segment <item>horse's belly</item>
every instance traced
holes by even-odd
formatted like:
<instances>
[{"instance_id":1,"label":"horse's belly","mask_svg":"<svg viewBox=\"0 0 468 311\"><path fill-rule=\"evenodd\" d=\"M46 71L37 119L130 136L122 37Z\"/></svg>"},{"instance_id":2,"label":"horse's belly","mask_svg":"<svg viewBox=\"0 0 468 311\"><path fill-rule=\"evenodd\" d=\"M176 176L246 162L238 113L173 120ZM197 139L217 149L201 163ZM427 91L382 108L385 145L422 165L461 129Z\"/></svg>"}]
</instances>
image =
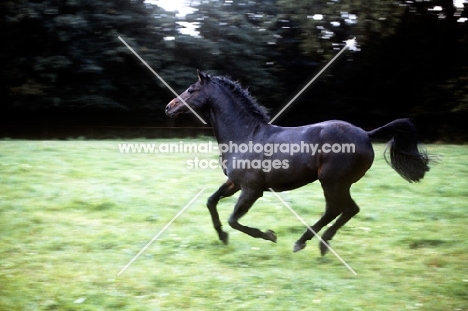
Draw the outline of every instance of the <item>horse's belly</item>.
<instances>
[{"instance_id":1,"label":"horse's belly","mask_svg":"<svg viewBox=\"0 0 468 311\"><path fill-rule=\"evenodd\" d=\"M295 189L303 186L310 183L314 182L317 178L317 171L310 168L304 166L298 167L291 166L285 169L280 169L276 170L265 176L265 186L266 190L271 188L276 191L283 191Z\"/></svg>"},{"instance_id":2,"label":"horse's belly","mask_svg":"<svg viewBox=\"0 0 468 311\"><path fill-rule=\"evenodd\" d=\"M276 184L270 186L265 188L264 191L268 191L268 190L272 189L276 192L279 192L293 190L299 188L308 184L314 181L314 180L310 181L304 182L299 183L298 181L293 181L290 183L285 182Z\"/></svg>"}]
</instances>

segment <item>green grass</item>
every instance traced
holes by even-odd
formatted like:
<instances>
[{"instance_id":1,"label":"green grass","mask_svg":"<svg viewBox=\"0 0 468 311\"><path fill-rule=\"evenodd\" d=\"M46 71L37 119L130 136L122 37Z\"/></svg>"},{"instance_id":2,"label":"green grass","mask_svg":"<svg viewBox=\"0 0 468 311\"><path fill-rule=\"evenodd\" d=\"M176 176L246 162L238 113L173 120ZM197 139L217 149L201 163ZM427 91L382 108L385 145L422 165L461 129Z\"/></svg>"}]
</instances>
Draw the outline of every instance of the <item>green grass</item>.
<instances>
[{"instance_id":1,"label":"green grass","mask_svg":"<svg viewBox=\"0 0 468 311\"><path fill-rule=\"evenodd\" d=\"M301 253L291 253L293 244L306 228L270 193L266 193L242 220L244 224L275 230L278 235L278 244L252 238L223 226L230 234L230 244L226 247L218 241L205 205L206 199L225 179L220 170L186 169L186 161L196 156L207 159L216 159L216 154L123 154L118 152L117 141L0 141L0 171L2 182L0 197L0 310L9 310L330 310L468 310L468 146L452 145L428 145L428 151L440 155L440 163L433 168L421 183L409 184L396 174L383 160L383 145L376 145L376 160L367 175L352 188L353 196L362 211L339 231L331 246L358 273L354 276L332 253L321 258L315 238ZM313 223L323 213L324 203L320 184L313 184L281 195L308 222ZM207 190L119 277L119 271L203 188ZM225 224L236 197L221 201L218 208Z\"/></svg>"}]
</instances>

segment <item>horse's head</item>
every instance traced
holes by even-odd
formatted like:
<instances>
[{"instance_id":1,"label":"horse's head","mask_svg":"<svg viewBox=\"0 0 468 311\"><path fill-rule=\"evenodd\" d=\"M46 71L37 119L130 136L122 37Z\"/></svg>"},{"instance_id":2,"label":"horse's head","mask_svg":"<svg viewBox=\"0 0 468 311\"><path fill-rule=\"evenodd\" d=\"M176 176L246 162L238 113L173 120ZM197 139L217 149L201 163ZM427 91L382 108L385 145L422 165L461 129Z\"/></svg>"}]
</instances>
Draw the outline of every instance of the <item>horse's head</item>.
<instances>
[{"instance_id":1,"label":"horse's head","mask_svg":"<svg viewBox=\"0 0 468 311\"><path fill-rule=\"evenodd\" d=\"M208 98L206 91L204 88L209 81L210 81L210 77L206 74L202 72L197 70L199 80L193 84L185 91L168 103L165 109L166 115L172 118L176 117L182 113L188 113L192 110L201 109L207 100Z\"/></svg>"}]
</instances>

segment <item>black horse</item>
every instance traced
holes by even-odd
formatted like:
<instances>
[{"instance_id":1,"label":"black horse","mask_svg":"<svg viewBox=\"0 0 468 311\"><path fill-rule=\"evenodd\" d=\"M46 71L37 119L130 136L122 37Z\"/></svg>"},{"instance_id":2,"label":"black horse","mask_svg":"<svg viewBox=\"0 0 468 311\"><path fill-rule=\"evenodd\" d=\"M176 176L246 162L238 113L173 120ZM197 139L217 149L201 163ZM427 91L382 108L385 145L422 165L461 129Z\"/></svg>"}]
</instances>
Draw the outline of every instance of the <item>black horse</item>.
<instances>
[{"instance_id":1,"label":"black horse","mask_svg":"<svg viewBox=\"0 0 468 311\"><path fill-rule=\"evenodd\" d=\"M399 119L369 132L343 121L329 121L298 127L282 127L269 124L269 119L264 108L256 103L249 93L238 84L223 76L212 76L198 71L199 80L166 106L166 114L171 117L190 112L188 105L210 121L220 148L220 160L224 173L228 178L208 200L207 205L220 240L227 244L229 235L223 231L217 210L217 204L220 199L231 196L241 189L241 193L228 222L231 227L254 237L276 242L276 235L272 230L262 231L256 228L241 225L238 220L245 215L257 199L262 196L264 191L284 191L301 187L318 179L323 189L326 202L324 215L310 228L317 232L336 218L335 223L326 230L322 237L323 241L328 242L344 224L360 211L350 194L350 186L361 178L373 163L374 155L371 138L389 139L390 165L405 179L410 182L416 182L423 178L429 167L429 157L418 149L416 129L408 119ZM304 248L307 241L313 237L313 232L307 229L294 245L295 252ZM328 249L325 244L319 243L322 256Z\"/></svg>"}]
</instances>

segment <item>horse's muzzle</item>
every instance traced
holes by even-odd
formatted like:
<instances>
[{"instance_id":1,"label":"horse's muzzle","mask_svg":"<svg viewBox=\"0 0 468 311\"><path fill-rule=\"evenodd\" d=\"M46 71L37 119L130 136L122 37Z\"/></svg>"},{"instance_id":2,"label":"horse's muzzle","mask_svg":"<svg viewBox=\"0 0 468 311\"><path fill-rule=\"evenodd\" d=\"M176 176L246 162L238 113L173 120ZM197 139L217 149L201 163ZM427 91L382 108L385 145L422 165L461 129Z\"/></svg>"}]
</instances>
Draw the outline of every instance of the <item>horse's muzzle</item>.
<instances>
[{"instance_id":1,"label":"horse's muzzle","mask_svg":"<svg viewBox=\"0 0 468 311\"><path fill-rule=\"evenodd\" d=\"M165 109L165 111L166 115L172 118L176 118L180 112L178 111L180 106L179 100L176 98L173 99L173 100L168 103Z\"/></svg>"}]
</instances>

